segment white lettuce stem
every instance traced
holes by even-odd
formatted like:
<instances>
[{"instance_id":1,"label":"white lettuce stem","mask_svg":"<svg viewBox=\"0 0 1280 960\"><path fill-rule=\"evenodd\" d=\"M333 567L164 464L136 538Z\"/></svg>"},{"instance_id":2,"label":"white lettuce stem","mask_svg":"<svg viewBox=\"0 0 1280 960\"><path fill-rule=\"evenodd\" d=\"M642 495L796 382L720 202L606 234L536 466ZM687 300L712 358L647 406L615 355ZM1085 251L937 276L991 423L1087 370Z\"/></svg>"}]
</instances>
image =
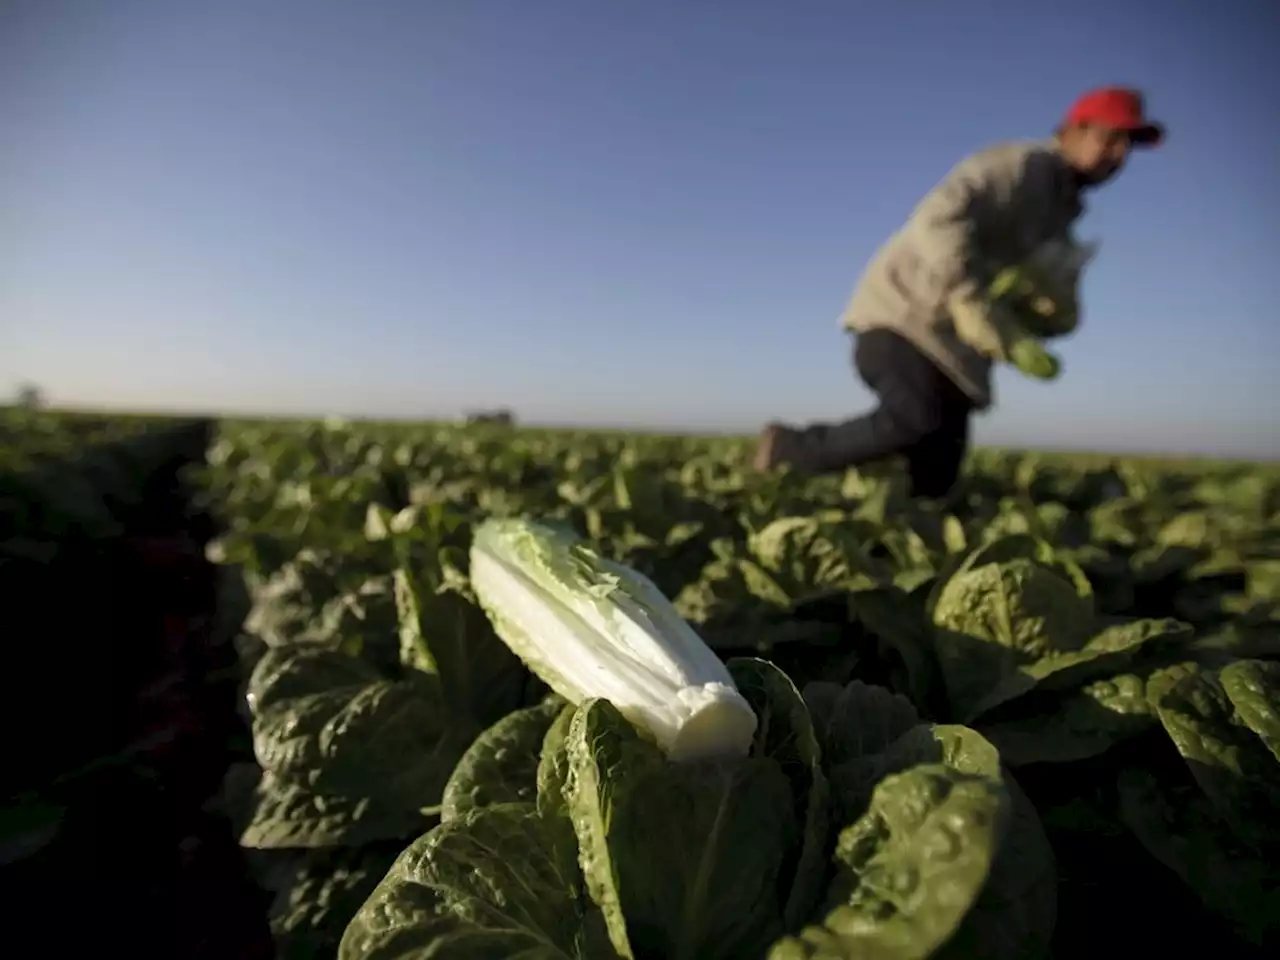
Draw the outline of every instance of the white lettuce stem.
<instances>
[{"instance_id":1,"label":"white lettuce stem","mask_svg":"<svg viewBox=\"0 0 1280 960\"><path fill-rule=\"evenodd\" d=\"M650 733L674 761L747 755L758 721L746 700L740 695L723 663L644 575L585 550L584 542L565 531L524 520L489 520L477 530L471 552L471 582L499 637L550 687L574 704L593 697L608 700L629 720Z\"/></svg>"}]
</instances>

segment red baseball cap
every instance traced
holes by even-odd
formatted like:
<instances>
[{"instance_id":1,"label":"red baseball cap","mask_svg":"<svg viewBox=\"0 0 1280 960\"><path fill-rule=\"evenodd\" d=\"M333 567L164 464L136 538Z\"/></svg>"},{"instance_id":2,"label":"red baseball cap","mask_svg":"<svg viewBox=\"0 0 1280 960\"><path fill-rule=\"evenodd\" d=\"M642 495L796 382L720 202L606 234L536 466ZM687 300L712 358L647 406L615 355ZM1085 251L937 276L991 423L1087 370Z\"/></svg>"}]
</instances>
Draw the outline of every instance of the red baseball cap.
<instances>
[{"instance_id":1,"label":"red baseball cap","mask_svg":"<svg viewBox=\"0 0 1280 960\"><path fill-rule=\"evenodd\" d=\"M1084 93L1070 107L1064 119L1064 126L1095 125L1130 132L1134 146L1157 147L1165 138L1165 127L1145 117L1144 101L1141 93L1131 88L1119 87L1103 87Z\"/></svg>"}]
</instances>

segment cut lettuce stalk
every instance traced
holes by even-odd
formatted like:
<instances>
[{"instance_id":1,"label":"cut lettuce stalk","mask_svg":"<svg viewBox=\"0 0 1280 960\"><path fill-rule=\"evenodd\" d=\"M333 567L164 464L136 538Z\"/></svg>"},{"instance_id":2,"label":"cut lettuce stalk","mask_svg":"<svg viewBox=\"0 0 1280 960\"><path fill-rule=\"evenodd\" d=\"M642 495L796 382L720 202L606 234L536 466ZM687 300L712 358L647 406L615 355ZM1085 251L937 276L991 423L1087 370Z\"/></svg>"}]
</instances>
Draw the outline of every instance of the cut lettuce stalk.
<instances>
[{"instance_id":1,"label":"cut lettuce stalk","mask_svg":"<svg viewBox=\"0 0 1280 960\"><path fill-rule=\"evenodd\" d=\"M494 518L476 529L470 554L470 582L500 638L553 690L575 704L594 697L608 700L637 727L648 732L672 760L682 761L746 756L758 725L756 716L718 657L680 616L654 583L640 572L602 557L571 530L530 520Z\"/></svg>"}]
</instances>

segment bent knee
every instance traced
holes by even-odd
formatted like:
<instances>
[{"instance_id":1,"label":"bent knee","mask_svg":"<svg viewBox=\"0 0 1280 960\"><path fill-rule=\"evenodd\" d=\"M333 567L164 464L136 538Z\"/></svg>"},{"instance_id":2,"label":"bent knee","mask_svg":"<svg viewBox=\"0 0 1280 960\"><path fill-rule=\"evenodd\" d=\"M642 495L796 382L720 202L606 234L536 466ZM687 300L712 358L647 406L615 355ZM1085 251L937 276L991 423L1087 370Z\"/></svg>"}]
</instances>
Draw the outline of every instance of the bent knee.
<instances>
[{"instance_id":1,"label":"bent knee","mask_svg":"<svg viewBox=\"0 0 1280 960\"><path fill-rule=\"evenodd\" d=\"M887 431L891 431L896 441L904 446L912 446L949 432L958 432L962 427L949 423L948 418L940 411L923 407L906 409L884 409L880 411Z\"/></svg>"}]
</instances>

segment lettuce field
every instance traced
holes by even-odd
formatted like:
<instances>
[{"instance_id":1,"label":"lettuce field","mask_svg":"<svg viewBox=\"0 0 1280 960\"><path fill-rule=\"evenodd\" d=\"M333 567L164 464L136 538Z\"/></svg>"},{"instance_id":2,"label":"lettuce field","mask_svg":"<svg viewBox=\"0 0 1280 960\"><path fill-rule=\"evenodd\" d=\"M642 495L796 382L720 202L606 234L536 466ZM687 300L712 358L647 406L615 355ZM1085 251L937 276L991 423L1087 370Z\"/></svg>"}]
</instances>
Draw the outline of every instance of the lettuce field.
<instances>
[{"instance_id":1,"label":"lettuce field","mask_svg":"<svg viewBox=\"0 0 1280 960\"><path fill-rule=\"evenodd\" d=\"M750 440L407 424L227 421L217 424L8 411L0 415L2 578L10 650L4 725L11 765L3 824L4 863L26 890L13 913L42 930L79 917L98 943L140 943L141 927L168 925L168 955L395 960L744 960L973 958L1023 960L1211 948L1219 957L1275 956L1280 942L1280 466L977 451L947 503L911 502L893 469L822 477L752 473ZM663 691L620 674L596 681L579 660L592 639L536 662L511 642L507 612L484 603L472 574L474 533L494 518L531 518L580 539L570 554L595 606L611 604L609 562L645 574L717 657L756 720L741 757L676 761L612 690L662 706ZM543 652L560 644L550 601L538 611Z\"/></svg>"}]
</instances>

